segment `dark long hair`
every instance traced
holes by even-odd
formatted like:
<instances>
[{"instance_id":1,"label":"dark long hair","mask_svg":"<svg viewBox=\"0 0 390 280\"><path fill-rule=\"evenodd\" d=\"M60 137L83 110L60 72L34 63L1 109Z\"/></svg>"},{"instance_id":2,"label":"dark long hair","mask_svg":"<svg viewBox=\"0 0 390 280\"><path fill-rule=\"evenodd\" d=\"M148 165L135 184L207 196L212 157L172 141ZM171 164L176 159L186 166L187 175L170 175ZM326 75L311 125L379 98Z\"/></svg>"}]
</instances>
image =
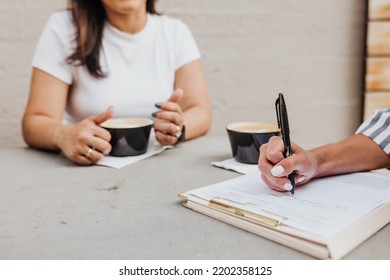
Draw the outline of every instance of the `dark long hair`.
<instances>
[{"instance_id":1,"label":"dark long hair","mask_svg":"<svg viewBox=\"0 0 390 280\"><path fill-rule=\"evenodd\" d=\"M106 18L106 15L104 7L100 0L68 0L68 9L71 10L73 22L76 28L76 35L75 39L76 45L74 52L67 59L68 63L85 66L90 74L94 77L98 78L102 78L106 76L101 67L100 62L100 52L102 45L103 30ZM155 8L155 4L156 0L146 0L146 9L149 14L158 14Z\"/></svg>"}]
</instances>

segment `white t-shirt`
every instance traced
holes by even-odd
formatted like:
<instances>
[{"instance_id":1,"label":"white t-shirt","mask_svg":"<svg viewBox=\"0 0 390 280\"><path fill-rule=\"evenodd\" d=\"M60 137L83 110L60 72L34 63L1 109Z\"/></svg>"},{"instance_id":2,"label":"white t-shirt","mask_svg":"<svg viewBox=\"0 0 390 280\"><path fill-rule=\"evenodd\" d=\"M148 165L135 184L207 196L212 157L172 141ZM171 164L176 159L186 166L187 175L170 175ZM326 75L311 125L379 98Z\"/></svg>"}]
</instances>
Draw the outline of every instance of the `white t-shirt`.
<instances>
[{"instance_id":1,"label":"white t-shirt","mask_svg":"<svg viewBox=\"0 0 390 280\"><path fill-rule=\"evenodd\" d=\"M102 69L108 76L104 78L97 79L90 75L85 66L70 65L65 61L74 50L75 28L69 11L61 11L53 14L49 19L39 40L31 65L71 85L64 119L65 123L72 123L93 115L104 112L109 106L114 106L114 117L149 117L156 109L153 104L167 100L174 90L175 71L187 63L200 58L200 53L193 37L187 25L178 20L167 17L148 14L146 26L138 33L133 35L122 32L106 22L104 29L100 62Z\"/></svg>"}]
</instances>

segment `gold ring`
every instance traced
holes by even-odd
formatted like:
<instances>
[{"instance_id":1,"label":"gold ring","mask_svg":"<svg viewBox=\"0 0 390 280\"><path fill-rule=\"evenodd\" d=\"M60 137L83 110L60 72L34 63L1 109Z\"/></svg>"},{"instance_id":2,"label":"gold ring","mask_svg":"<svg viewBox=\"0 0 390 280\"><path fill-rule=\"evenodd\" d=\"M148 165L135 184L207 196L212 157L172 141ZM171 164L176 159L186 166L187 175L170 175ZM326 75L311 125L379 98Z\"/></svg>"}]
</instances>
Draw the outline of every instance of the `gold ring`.
<instances>
[{"instance_id":1,"label":"gold ring","mask_svg":"<svg viewBox=\"0 0 390 280\"><path fill-rule=\"evenodd\" d=\"M177 129L177 130L174 134L175 137L178 138L182 135L182 132L179 126L176 125Z\"/></svg>"},{"instance_id":2,"label":"gold ring","mask_svg":"<svg viewBox=\"0 0 390 280\"><path fill-rule=\"evenodd\" d=\"M88 159L90 159L91 154L93 151L95 149L90 147L88 151L86 152L84 156Z\"/></svg>"}]
</instances>

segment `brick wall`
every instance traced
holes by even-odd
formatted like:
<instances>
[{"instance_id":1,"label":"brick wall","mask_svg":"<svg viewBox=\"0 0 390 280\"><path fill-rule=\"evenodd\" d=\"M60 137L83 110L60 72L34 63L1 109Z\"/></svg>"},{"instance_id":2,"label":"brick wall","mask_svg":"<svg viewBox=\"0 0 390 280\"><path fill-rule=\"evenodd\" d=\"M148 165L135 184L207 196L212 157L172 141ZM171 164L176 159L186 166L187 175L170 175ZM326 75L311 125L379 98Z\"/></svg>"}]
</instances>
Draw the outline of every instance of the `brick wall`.
<instances>
[{"instance_id":1,"label":"brick wall","mask_svg":"<svg viewBox=\"0 0 390 280\"><path fill-rule=\"evenodd\" d=\"M365 119L369 117L376 109L384 108L390 106L390 79L389 75L390 71L390 0L369 0L369 9L367 27L368 25L367 38L367 50L366 55L367 67L366 67L364 116Z\"/></svg>"}]
</instances>

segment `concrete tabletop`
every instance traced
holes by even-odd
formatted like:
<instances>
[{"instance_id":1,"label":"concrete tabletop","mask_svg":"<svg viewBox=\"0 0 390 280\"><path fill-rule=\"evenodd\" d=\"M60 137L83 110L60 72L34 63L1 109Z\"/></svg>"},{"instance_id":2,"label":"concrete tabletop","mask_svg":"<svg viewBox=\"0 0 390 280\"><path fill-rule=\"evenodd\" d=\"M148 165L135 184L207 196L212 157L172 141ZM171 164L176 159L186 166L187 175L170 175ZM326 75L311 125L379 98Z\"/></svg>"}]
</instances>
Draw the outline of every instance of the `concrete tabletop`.
<instances>
[{"instance_id":1,"label":"concrete tabletop","mask_svg":"<svg viewBox=\"0 0 390 280\"><path fill-rule=\"evenodd\" d=\"M60 154L34 150L22 146L18 147L0 148L1 193L0 198L0 259L202 259L311 259L311 257L279 244L185 208L177 195L182 192L232 178L240 175L236 173L211 166L211 162L227 159L231 156L227 135L208 135L197 139L183 143L158 155L119 169L98 166L84 167L75 165ZM346 259L390 259L390 226L387 225L347 256Z\"/></svg>"}]
</instances>

